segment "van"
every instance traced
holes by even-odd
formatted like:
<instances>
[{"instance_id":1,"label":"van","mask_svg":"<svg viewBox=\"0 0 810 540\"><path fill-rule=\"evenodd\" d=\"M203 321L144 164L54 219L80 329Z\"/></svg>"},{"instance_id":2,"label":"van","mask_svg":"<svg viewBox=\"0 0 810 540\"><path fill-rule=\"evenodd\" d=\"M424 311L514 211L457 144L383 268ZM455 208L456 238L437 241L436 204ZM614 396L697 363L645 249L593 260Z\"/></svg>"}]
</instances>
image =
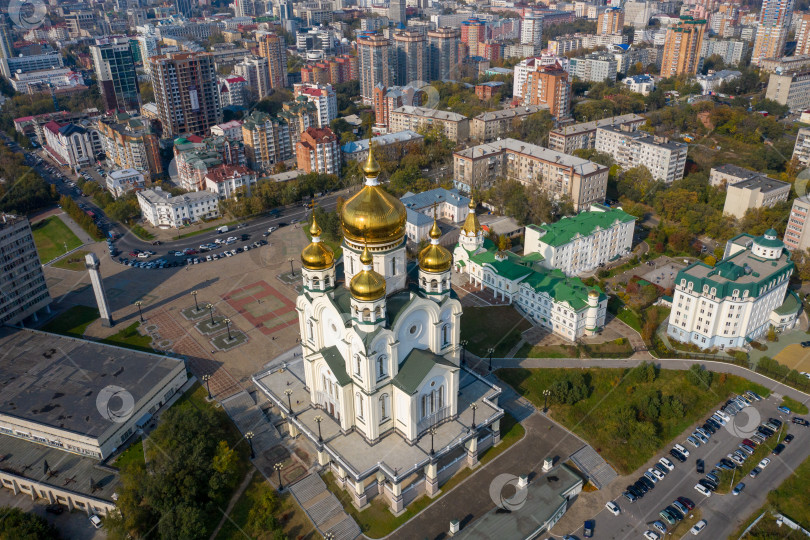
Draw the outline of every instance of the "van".
<instances>
[{"instance_id":1,"label":"van","mask_svg":"<svg viewBox=\"0 0 810 540\"><path fill-rule=\"evenodd\" d=\"M702 485L697 483L694 487L694 489L707 498L711 496L711 491L706 488Z\"/></svg>"},{"instance_id":2,"label":"van","mask_svg":"<svg viewBox=\"0 0 810 540\"><path fill-rule=\"evenodd\" d=\"M229 229L228 226L221 226L216 229L217 234L220 234L227 233Z\"/></svg>"}]
</instances>

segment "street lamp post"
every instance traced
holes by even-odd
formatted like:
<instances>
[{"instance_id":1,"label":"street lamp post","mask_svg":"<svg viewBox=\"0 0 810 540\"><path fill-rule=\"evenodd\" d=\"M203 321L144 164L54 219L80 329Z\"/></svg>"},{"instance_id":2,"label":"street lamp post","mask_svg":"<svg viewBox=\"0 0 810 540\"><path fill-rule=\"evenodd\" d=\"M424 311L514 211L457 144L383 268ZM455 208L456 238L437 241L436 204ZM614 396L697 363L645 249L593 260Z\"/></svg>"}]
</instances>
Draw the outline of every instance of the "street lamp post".
<instances>
[{"instance_id":1,"label":"street lamp post","mask_svg":"<svg viewBox=\"0 0 810 540\"><path fill-rule=\"evenodd\" d=\"M434 427L430 427L429 429L429 433L431 437L431 445L430 454L431 458L435 454L434 449L434 437L436 433L436 428Z\"/></svg>"},{"instance_id":2,"label":"street lamp post","mask_svg":"<svg viewBox=\"0 0 810 540\"><path fill-rule=\"evenodd\" d=\"M318 442L321 443L323 442L321 431L321 422L323 421L323 417L320 415L318 415L314 417L315 422L316 421L318 428Z\"/></svg>"},{"instance_id":3,"label":"street lamp post","mask_svg":"<svg viewBox=\"0 0 810 540\"><path fill-rule=\"evenodd\" d=\"M252 440L255 436L254 432L250 431L247 431L244 436L248 440L250 447L251 455L251 459L255 459L254 446L253 448Z\"/></svg>"},{"instance_id":4,"label":"street lamp post","mask_svg":"<svg viewBox=\"0 0 810 540\"><path fill-rule=\"evenodd\" d=\"M281 474L281 470L284 466L280 463L275 463L273 467L277 472L278 475L279 491L282 491L284 488L282 483Z\"/></svg>"},{"instance_id":5,"label":"street lamp post","mask_svg":"<svg viewBox=\"0 0 810 540\"><path fill-rule=\"evenodd\" d=\"M232 341L233 339L230 332L229 325L231 321L229 318L225 318L223 321L226 325L228 336L228 341Z\"/></svg>"},{"instance_id":6,"label":"street lamp post","mask_svg":"<svg viewBox=\"0 0 810 540\"><path fill-rule=\"evenodd\" d=\"M213 309L213 304L209 303L205 307L209 310L211 322L211 326L214 326Z\"/></svg>"},{"instance_id":7,"label":"street lamp post","mask_svg":"<svg viewBox=\"0 0 810 540\"><path fill-rule=\"evenodd\" d=\"M211 378L211 374L206 374L202 375L202 377L203 382L205 382L208 394L208 399L211 400L212 396L210 390L210 386L209 382Z\"/></svg>"},{"instance_id":8,"label":"street lamp post","mask_svg":"<svg viewBox=\"0 0 810 540\"><path fill-rule=\"evenodd\" d=\"M294 270L293 266L294 258L290 257L288 260L290 264L291 270L291 277L295 276L294 275Z\"/></svg>"},{"instance_id":9,"label":"street lamp post","mask_svg":"<svg viewBox=\"0 0 810 540\"><path fill-rule=\"evenodd\" d=\"M284 392L288 399L288 409L291 415L292 415L291 396L293 392L291 389L285 389Z\"/></svg>"},{"instance_id":10,"label":"street lamp post","mask_svg":"<svg viewBox=\"0 0 810 540\"><path fill-rule=\"evenodd\" d=\"M198 291L194 290L189 293L194 297L195 305L195 311L199 312L200 310L197 299Z\"/></svg>"},{"instance_id":11,"label":"street lamp post","mask_svg":"<svg viewBox=\"0 0 810 540\"><path fill-rule=\"evenodd\" d=\"M460 343L462 350L462 355L461 362L462 366L464 366L466 362L466 347L469 341L465 340L461 340Z\"/></svg>"},{"instance_id":12,"label":"street lamp post","mask_svg":"<svg viewBox=\"0 0 810 540\"><path fill-rule=\"evenodd\" d=\"M548 389L544 389L543 392L544 400L544 404L543 413L546 413L548 409L547 404L549 395L551 395L551 391Z\"/></svg>"},{"instance_id":13,"label":"street lamp post","mask_svg":"<svg viewBox=\"0 0 810 540\"><path fill-rule=\"evenodd\" d=\"M488 349L489 359L489 364L488 371L491 372L492 372L492 359L495 348L490 348Z\"/></svg>"},{"instance_id":14,"label":"street lamp post","mask_svg":"<svg viewBox=\"0 0 810 540\"><path fill-rule=\"evenodd\" d=\"M478 407L477 403L474 402L469 405L470 409L472 409L473 413L473 418L471 428L473 431L476 427L475 417L476 415L476 411Z\"/></svg>"},{"instance_id":15,"label":"street lamp post","mask_svg":"<svg viewBox=\"0 0 810 540\"><path fill-rule=\"evenodd\" d=\"M138 301L136 301L135 304L138 308L140 322L144 322L144 320L141 307L142 303L140 300Z\"/></svg>"}]
</instances>

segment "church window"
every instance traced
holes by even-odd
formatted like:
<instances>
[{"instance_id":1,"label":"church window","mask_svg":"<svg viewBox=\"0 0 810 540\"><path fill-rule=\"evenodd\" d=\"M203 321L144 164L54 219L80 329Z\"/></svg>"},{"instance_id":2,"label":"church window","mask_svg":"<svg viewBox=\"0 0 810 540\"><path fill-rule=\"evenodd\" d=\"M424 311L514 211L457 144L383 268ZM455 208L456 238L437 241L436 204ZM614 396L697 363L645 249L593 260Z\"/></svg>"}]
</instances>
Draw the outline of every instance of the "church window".
<instances>
[{"instance_id":1,"label":"church window","mask_svg":"<svg viewBox=\"0 0 810 540\"><path fill-rule=\"evenodd\" d=\"M412 325L409 330L409 332L411 335L415 335L417 331L417 327L416 325Z\"/></svg>"},{"instance_id":2,"label":"church window","mask_svg":"<svg viewBox=\"0 0 810 540\"><path fill-rule=\"evenodd\" d=\"M434 279L432 280L431 281L431 285L430 290L433 291L437 291L438 287L437 281L438 280Z\"/></svg>"},{"instance_id":3,"label":"church window","mask_svg":"<svg viewBox=\"0 0 810 540\"><path fill-rule=\"evenodd\" d=\"M320 283L318 278L316 277L314 277L312 281L312 288L316 290L318 290L320 287Z\"/></svg>"},{"instance_id":4,"label":"church window","mask_svg":"<svg viewBox=\"0 0 810 540\"><path fill-rule=\"evenodd\" d=\"M388 394L384 394L379 398L380 406L380 416L381 420L385 420L389 418L390 403Z\"/></svg>"},{"instance_id":5,"label":"church window","mask_svg":"<svg viewBox=\"0 0 810 540\"><path fill-rule=\"evenodd\" d=\"M355 355L355 373L358 378L362 377L361 376L361 360L360 355Z\"/></svg>"},{"instance_id":6,"label":"church window","mask_svg":"<svg viewBox=\"0 0 810 540\"><path fill-rule=\"evenodd\" d=\"M307 336L309 341L314 342L314 324L312 320L311 319L307 321Z\"/></svg>"},{"instance_id":7,"label":"church window","mask_svg":"<svg viewBox=\"0 0 810 540\"><path fill-rule=\"evenodd\" d=\"M361 419L365 416L364 415L363 398L359 392L357 394L356 392L357 410L357 417Z\"/></svg>"},{"instance_id":8,"label":"church window","mask_svg":"<svg viewBox=\"0 0 810 540\"><path fill-rule=\"evenodd\" d=\"M362 314L363 321L370 321L371 319L371 312L368 308L364 308Z\"/></svg>"},{"instance_id":9,"label":"church window","mask_svg":"<svg viewBox=\"0 0 810 540\"><path fill-rule=\"evenodd\" d=\"M354 261L353 257L349 257L349 265L350 267L349 272L350 274L354 274Z\"/></svg>"},{"instance_id":10,"label":"church window","mask_svg":"<svg viewBox=\"0 0 810 540\"><path fill-rule=\"evenodd\" d=\"M391 275L393 276L397 274L396 262L396 258L392 258L391 263Z\"/></svg>"},{"instance_id":11,"label":"church window","mask_svg":"<svg viewBox=\"0 0 810 540\"><path fill-rule=\"evenodd\" d=\"M377 320L381 319L381 307L379 306L378 305L375 309L375 320Z\"/></svg>"},{"instance_id":12,"label":"church window","mask_svg":"<svg viewBox=\"0 0 810 540\"><path fill-rule=\"evenodd\" d=\"M449 344L449 326L450 325L446 324L442 326L442 345L445 346Z\"/></svg>"},{"instance_id":13,"label":"church window","mask_svg":"<svg viewBox=\"0 0 810 540\"><path fill-rule=\"evenodd\" d=\"M378 379L384 378L387 374L387 364L385 355L380 355L377 359L377 367Z\"/></svg>"},{"instance_id":14,"label":"church window","mask_svg":"<svg viewBox=\"0 0 810 540\"><path fill-rule=\"evenodd\" d=\"M328 276L326 276L324 280L325 287L329 287L330 285L330 277Z\"/></svg>"}]
</instances>

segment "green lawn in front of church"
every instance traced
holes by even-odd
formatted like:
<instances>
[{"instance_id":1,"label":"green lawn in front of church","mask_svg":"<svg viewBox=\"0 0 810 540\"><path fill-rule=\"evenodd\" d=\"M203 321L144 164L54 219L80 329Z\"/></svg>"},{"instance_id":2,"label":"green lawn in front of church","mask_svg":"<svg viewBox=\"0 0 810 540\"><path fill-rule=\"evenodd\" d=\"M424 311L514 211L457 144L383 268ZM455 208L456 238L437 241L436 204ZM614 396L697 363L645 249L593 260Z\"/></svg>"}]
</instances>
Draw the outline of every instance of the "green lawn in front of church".
<instances>
[{"instance_id":1,"label":"green lawn in front of church","mask_svg":"<svg viewBox=\"0 0 810 540\"><path fill-rule=\"evenodd\" d=\"M522 332L532 327L532 323L525 319L513 306L491 306L487 307L464 307L461 320L461 339L468 341L467 350L481 357L486 356L489 348L494 348L493 357L503 357L520 341Z\"/></svg>"}]
</instances>

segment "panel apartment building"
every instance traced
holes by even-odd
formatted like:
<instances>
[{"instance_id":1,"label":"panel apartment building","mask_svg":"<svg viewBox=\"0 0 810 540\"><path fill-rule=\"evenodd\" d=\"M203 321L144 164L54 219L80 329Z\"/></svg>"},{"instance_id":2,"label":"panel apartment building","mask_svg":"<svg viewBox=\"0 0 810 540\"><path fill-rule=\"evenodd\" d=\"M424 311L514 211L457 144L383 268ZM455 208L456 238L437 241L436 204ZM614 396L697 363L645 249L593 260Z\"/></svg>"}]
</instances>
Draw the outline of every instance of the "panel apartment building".
<instances>
[{"instance_id":1,"label":"panel apartment building","mask_svg":"<svg viewBox=\"0 0 810 540\"><path fill-rule=\"evenodd\" d=\"M632 113L589 122L571 124L552 130L549 134L548 147L553 150L571 155L576 149L591 149L595 147L597 128L609 126L617 127L625 125L634 130L638 128L647 121L644 117Z\"/></svg>"},{"instance_id":2,"label":"panel apartment building","mask_svg":"<svg viewBox=\"0 0 810 540\"><path fill-rule=\"evenodd\" d=\"M36 312L49 306L51 301L28 219L22 216L0 213L0 262L4 271L0 274L0 289L3 293L0 297L0 325L14 325L31 316L36 317Z\"/></svg>"},{"instance_id":3,"label":"panel apartment building","mask_svg":"<svg viewBox=\"0 0 810 540\"><path fill-rule=\"evenodd\" d=\"M457 143L468 139L470 134L469 119L461 114L423 107L409 106L402 106L390 112L390 122L389 131L396 132L407 130L418 131L424 128L429 129L435 126L441 126L446 136L452 141Z\"/></svg>"},{"instance_id":4,"label":"panel apartment building","mask_svg":"<svg viewBox=\"0 0 810 540\"><path fill-rule=\"evenodd\" d=\"M525 185L536 185L554 198L569 196L577 211L587 208L592 204L604 202L607 186L608 168L584 159L568 155L514 139L509 138L491 143L470 147L454 154L454 175L456 187L462 191L469 193L472 186L478 189L484 189L500 177L518 181Z\"/></svg>"},{"instance_id":5,"label":"panel apartment building","mask_svg":"<svg viewBox=\"0 0 810 540\"><path fill-rule=\"evenodd\" d=\"M632 130L629 126L625 125L618 128L610 126L598 127L596 136L595 147L597 151L606 153L612 156L617 164L626 169L642 165L650 171L654 179L669 184L676 180L683 178L687 154L687 146L682 143L669 142L666 138L651 135L645 132Z\"/></svg>"}]
</instances>

